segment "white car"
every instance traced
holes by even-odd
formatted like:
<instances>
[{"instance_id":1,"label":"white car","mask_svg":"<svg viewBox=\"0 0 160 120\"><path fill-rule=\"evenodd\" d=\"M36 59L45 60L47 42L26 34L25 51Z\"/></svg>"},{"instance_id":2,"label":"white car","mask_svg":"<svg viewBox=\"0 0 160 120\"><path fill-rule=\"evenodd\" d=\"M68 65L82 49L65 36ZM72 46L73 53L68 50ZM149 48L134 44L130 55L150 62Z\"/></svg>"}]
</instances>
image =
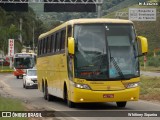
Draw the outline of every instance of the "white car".
<instances>
[{"instance_id":1,"label":"white car","mask_svg":"<svg viewBox=\"0 0 160 120\"><path fill-rule=\"evenodd\" d=\"M25 89L32 88L37 88L38 87L37 78L37 70L35 69L27 69L26 72L27 73L23 75L23 88L27 88Z\"/></svg>"}]
</instances>

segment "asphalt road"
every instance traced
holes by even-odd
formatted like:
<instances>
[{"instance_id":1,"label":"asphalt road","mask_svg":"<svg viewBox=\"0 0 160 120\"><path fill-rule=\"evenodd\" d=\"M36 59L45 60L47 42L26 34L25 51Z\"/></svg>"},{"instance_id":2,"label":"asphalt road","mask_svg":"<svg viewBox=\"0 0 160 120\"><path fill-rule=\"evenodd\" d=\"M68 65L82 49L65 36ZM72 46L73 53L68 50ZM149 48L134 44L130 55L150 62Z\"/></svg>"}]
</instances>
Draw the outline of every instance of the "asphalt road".
<instances>
[{"instance_id":1,"label":"asphalt road","mask_svg":"<svg viewBox=\"0 0 160 120\"><path fill-rule=\"evenodd\" d=\"M49 102L43 99L43 94L37 89L24 89L22 79L17 79L11 74L0 74L0 93L2 93L2 91L5 91L4 94L11 95L16 98L20 99L27 104L33 106L34 110L60 111L65 115L70 117L62 117L59 112L55 112L55 118L50 118L50 120L54 119L66 119L71 120L69 119L76 120L120 120L120 119L124 120L128 119L130 120L134 119L139 120L149 120L147 119L159 120L158 116L153 118L142 117L138 117L138 115L142 112L144 115L145 111L150 111L153 113L157 113L154 111L159 111L158 113L160 116L160 104L156 103L139 100L138 102L128 102L126 108L121 109L117 107L115 103L105 103L99 104L101 103L85 104L80 104L75 108L68 108L66 104L62 101L64 100L58 99L58 98L53 101ZM113 117L119 114L118 116L129 115L130 113L133 115L137 116L137 117ZM111 117L105 117L109 115ZM146 112L149 114L151 113Z\"/></svg>"},{"instance_id":2,"label":"asphalt road","mask_svg":"<svg viewBox=\"0 0 160 120\"><path fill-rule=\"evenodd\" d=\"M141 75L149 76L153 76L160 77L160 73L156 72L151 72L145 71L141 71Z\"/></svg>"}]
</instances>

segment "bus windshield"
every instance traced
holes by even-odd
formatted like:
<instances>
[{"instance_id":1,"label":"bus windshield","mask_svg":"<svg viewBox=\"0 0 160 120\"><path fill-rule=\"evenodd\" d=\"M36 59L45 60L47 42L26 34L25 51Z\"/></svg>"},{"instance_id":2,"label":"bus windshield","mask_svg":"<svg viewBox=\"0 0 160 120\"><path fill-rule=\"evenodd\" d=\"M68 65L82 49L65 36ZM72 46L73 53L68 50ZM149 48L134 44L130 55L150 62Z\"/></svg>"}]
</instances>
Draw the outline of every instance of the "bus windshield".
<instances>
[{"instance_id":1,"label":"bus windshield","mask_svg":"<svg viewBox=\"0 0 160 120\"><path fill-rule=\"evenodd\" d=\"M35 65L34 58L30 57L25 57L21 58L15 58L14 61L14 67L17 69L26 69L33 68Z\"/></svg>"},{"instance_id":2,"label":"bus windshield","mask_svg":"<svg viewBox=\"0 0 160 120\"><path fill-rule=\"evenodd\" d=\"M139 76L138 60L137 55L138 55L137 48L136 38L134 28L132 24L84 24L82 25L75 25L74 30L74 36L76 45L75 52L75 77L80 78L82 78L92 80L104 80L113 79L117 80L122 79L128 79Z\"/></svg>"}]
</instances>

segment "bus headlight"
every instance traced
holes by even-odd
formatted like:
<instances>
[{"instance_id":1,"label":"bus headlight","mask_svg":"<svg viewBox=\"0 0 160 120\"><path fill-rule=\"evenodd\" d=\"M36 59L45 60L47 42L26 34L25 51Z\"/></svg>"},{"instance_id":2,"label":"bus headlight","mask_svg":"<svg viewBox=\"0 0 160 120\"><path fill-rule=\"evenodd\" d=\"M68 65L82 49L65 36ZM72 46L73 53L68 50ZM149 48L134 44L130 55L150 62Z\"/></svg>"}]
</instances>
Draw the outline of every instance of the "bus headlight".
<instances>
[{"instance_id":1,"label":"bus headlight","mask_svg":"<svg viewBox=\"0 0 160 120\"><path fill-rule=\"evenodd\" d=\"M136 82L132 83L128 83L126 86L126 88L133 88L138 87L140 83L139 82Z\"/></svg>"},{"instance_id":2,"label":"bus headlight","mask_svg":"<svg viewBox=\"0 0 160 120\"><path fill-rule=\"evenodd\" d=\"M82 89L86 89L90 90L90 87L88 85L84 84L75 83L75 87L78 88Z\"/></svg>"}]
</instances>

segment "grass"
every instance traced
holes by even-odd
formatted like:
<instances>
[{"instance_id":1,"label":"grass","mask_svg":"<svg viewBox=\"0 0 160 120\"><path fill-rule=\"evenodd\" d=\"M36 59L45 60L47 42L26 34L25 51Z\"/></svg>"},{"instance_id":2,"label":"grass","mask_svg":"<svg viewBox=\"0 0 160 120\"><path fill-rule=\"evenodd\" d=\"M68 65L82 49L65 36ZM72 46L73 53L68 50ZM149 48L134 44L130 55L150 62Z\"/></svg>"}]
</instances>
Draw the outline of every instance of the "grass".
<instances>
[{"instance_id":1,"label":"grass","mask_svg":"<svg viewBox=\"0 0 160 120\"><path fill-rule=\"evenodd\" d=\"M21 102L21 101L9 98L6 98L0 97L0 111L3 111L1 112L6 111L24 111L25 109ZM28 120L28 118L20 118L17 117L13 118L0 118L2 120Z\"/></svg>"},{"instance_id":2,"label":"grass","mask_svg":"<svg viewBox=\"0 0 160 120\"><path fill-rule=\"evenodd\" d=\"M141 88L140 99L152 101L160 101L160 77L153 77L145 76L141 76Z\"/></svg>"},{"instance_id":3,"label":"grass","mask_svg":"<svg viewBox=\"0 0 160 120\"><path fill-rule=\"evenodd\" d=\"M0 72L13 72L13 69L8 66L0 66Z\"/></svg>"},{"instance_id":4,"label":"grass","mask_svg":"<svg viewBox=\"0 0 160 120\"><path fill-rule=\"evenodd\" d=\"M146 66L144 70L144 66L141 66L140 70L141 69L143 71L147 71L156 72L160 72L160 67L147 66Z\"/></svg>"}]
</instances>

